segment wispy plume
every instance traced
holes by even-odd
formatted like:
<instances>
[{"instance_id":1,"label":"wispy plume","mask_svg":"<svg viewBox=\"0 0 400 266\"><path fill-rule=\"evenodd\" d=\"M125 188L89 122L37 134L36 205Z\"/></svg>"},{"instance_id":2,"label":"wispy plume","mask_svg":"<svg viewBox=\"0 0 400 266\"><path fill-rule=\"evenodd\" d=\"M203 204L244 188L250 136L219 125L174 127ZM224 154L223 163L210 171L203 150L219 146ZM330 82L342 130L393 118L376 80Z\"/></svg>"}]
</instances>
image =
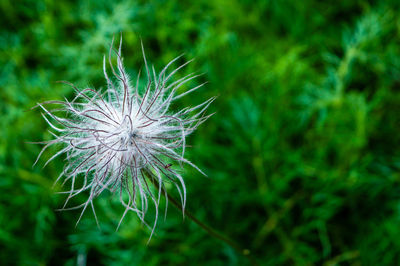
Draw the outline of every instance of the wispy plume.
<instances>
[{"instance_id":1,"label":"wispy plume","mask_svg":"<svg viewBox=\"0 0 400 266\"><path fill-rule=\"evenodd\" d=\"M165 184L170 181L179 192L183 210L186 203L186 190L184 180L180 170L184 164L188 164L204 174L199 168L185 158L186 137L212 115L205 115L206 108L214 101L214 97L194 107L188 107L174 112L170 110L171 103L201 87L204 83L178 94L179 88L200 75L193 73L172 82L174 75L192 61L185 63L170 71L170 68L181 56L172 60L158 73L148 65L142 43L142 50L147 81L144 85L140 84L140 73L133 82L124 69L121 51L122 37L117 51L111 43L108 59L109 67L114 78L110 78L107 73L106 56L103 60L103 68L107 86L105 92L89 88L80 90L70 83L63 81L75 90L76 96L70 101L49 101L36 105L43 110L42 115L53 131L54 140L39 143L45 144L35 163L47 148L53 145L62 144L62 148L47 161L45 165L60 155L66 156L67 162L56 182L63 180L61 185L70 184L69 190L63 191L68 195L62 210L82 208L77 224L89 205L98 221L94 209L93 200L106 189L116 193L125 208L118 227L128 211L134 211L145 225L150 228L152 235L158 219L158 209L162 193L166 193ZM76 207L67 207L69 200L84 191L89 191L87 201ZM150 226L144 221L149 204L154 204L156 210L154 225ZM117 65L113 66L112 57L115 53Z\"/></svg>"}]
</instances>

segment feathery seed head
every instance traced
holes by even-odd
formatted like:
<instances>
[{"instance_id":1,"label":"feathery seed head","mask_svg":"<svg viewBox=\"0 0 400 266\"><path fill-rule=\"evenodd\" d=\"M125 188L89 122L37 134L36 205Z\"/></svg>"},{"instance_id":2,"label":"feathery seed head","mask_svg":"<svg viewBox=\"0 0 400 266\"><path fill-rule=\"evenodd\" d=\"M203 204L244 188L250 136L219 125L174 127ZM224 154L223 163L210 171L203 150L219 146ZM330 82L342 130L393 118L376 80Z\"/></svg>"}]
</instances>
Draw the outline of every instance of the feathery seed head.
<instances>
[{"instance_id":1,"label":"feathery seed head","mask_svg":"<svg viewBox=\"0 0 400 266\"><path fill-rule=\"evenodd\" d=\"M54 131L53 135L56 139L46 142L35 163L49 146L62 143L64 147L51 157L45 165L61 154L65 154L68 162L57 180L64 179L63 186L68 180L72 185L66 192L68 196L63 209L73 209L82 208L80 219L89 204L94 212L93 201L103 190L117 191L121 202L125 209L118 227L128 210L135 211L143 223L148 208L149 200L155 204L156 214L152 234L157 221L160 198L166 181L173 183L180 193L183 210L186 202L186 191L184 181L178 170L170 162L185 163L204 173L184 157L187 136L212 115L204 115L207 108L215 98L210 99L195 107L188 107L176 112L169 110L172 102L198 89L202 84L177 95L177 91L181 86L199 76L193 73L173 82L171 80L176 72L187 65L190 61L169 72L169 67L181 57L175 58L157 75L153 66L150 72L142 44L147 81L141 94L140 72L134 85L131 81L123 66L121 51L122 38L118 50L114 49L112 43L109 52L109 64L116 81L111 80L107 73L105 56L103 62L103 69L108 88L103 92L88 88L79 91L73 84L67 82L76 92L75 98L70 101L49 101L36 105L43 110L42 116ZM83 191L89 191L89 196L86 202L73 208L66 208L68 201ZM112 51L117 55L117 69L113 65L111 59ZM157 191L152 191L150 184L156 182ZM59 108L49 109L45 105L55 105Z\"/></svg>"}]
</instances>

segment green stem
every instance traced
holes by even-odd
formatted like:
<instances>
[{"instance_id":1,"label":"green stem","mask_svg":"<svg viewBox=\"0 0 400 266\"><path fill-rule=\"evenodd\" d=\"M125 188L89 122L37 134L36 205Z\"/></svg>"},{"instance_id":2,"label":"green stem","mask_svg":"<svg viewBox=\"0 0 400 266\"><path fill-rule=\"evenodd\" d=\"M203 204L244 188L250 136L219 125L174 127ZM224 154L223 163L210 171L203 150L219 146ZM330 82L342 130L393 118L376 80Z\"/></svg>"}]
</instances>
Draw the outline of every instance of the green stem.
<instances>
[{"instance_id":1,"label":"green stem","mask_svg":"<svg viewBox=\"0 0 400 266\"><path fill-rule=\"evenodd\" d=\"M239 254L243 255L247 259L248 259L251 265L259 265L256 261L252 256L250 250L242 248L239 244L207 225L202 222L195 217L192 213L182 208L181 204L179 204L177 200L167 193L161 193L167 197L169 202L170 202L187 217L195 223L206 232L213 237L218 239L224 242L231 247L236 250ZM159 189L159 185L152 172L146 171L143 172L148 176L150 180L157 189ZM162 192L165 192L165 188L162 186Z\"/></svg>"}]
</instances>

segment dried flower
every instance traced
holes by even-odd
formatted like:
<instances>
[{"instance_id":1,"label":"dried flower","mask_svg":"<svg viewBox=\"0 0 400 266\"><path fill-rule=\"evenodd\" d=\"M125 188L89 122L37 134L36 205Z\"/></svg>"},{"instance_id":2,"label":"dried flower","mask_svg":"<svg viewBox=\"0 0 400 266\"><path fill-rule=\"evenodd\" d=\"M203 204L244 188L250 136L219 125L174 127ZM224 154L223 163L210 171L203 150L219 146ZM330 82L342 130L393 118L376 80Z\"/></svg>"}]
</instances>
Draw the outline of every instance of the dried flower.
<instances>
[{"instance_id":1,"label":"dried flower","mask_svg":"<svg viewBox=\"0 0 400 266\"><path fill-rule=\"evenodd\" d=\"M56 133L51 133L56 139L46 142L35 163L49 146L56 144L63 144L63 148L56 153L46 162L45 166L59 155L66 154L67 163L56 182L64 178L63 186L69 180L72 188L63 192L68 194L63 209L83 208L78 223L87 207L91 205L97 222L92 200L105 190L118 191L120 200L125 209L118 226L129 210L136 212L143 223L148 207L149 200L154 203L156 211L153 233L157 220L160 197L165 188L165 182L172 182L176 187L181 197L182 208L184 209L186 200L186 191L184 181L176 166L176 161L182 168L182 163L188 164L204 174L202 171L184 157L187 136L212 115L204 115L205 111L214 99L214 97L195 107L188 107L174 113L169 110L171 103L201 87L204 83L177 95L178 90L181 86L199 76L192 73L171 83L172 75L192 61L185 63L167 74L168 68L182 56L175 58L157 75L153 66L150 72L142 44L142 49L147 77L147 83L141 93L139 81L140 71L134 86L125 71L122 62L121 48L122 38L117 51L111 43L109 55L109 63L116 82L111 81L107 74L105 56L103 62L103 68L107 86L106 91L101 92L88 88L79 91L73 84L67 82L76 92L76 97L70 101L49 101L36 105L43 110L42 116ZM73 208L66 208L68 201L80 193L88 190L90 194L86 202ZM150 176L145 173L152 173L158 188L152 191L149 180ZM117 72L113 67L111 57L113 50L117 57ZM59 108L49 109L45 105L55 105ZM77 182L83 185L77 188Z\"/></svg>"}]
</instances>

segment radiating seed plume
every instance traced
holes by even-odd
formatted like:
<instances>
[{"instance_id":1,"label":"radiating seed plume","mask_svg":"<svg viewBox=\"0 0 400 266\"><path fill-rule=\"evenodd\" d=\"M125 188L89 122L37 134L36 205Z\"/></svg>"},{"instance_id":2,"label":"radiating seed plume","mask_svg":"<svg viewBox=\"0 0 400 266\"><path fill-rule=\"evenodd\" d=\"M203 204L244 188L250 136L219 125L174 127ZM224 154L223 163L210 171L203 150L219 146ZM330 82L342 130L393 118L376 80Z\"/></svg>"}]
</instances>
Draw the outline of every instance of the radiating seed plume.
<instances>
[{"instance_id":1,"label":"radiating seed plume","mask_svg":"<svg viewBox=\"0 0 400 266\"><path fill-rule=\"evenodd\" d=\"M95 216L93 200L106 189L116 193L125 209L118 226L128 211L132 211L154 232L158 216L158 208L162 191L166 193L165 182L173 183L180 195L183 210L186 203L186 190L184 180L176 166L187 164L204 174L199 168L185 158L186 137L212 115L205 115L206 108L214 101L214 97L194 107L187 107L176 112L169 110L172 102L200 88L204 83L178 95L178 88L199 76L193 73L175 81L171 80L177 72L191 61L170 70L171 66L182 56L172 59L158 74L147 62L142 44L142 50L147 80L145 84L140 84L140 71L134 83L124 69L121 51L122 37L117 51L111 43L108 59L109 68L115 80L109 77L107 71L106 57L103 58L103 70L107 85L106 91L102 92L89 88L80 90L70 83L62 81L75 90L76 96L70 101L48 101L36 105L41 108L43 117L52 129L53 140L41 143L45 145L39 154L35 164L46 149L53 145L61 144L62 148L47 161L45 165L60 155L66 156L67 162L56 182L62 181L63 185L69 182L70 186L66 192L67 198L62 210L82 208L78 223L87 207L91 207ZM69 200L84 191L89 191L89 196L86 202L71 208L67 207ZM154 204L156 212L153 227L148 226L144 220L149 204ZM112 65L111 57L114 53L117 58L117 66ZM150 181L147 173L151 173L157 180ZM158 183L158 189L151 189L152 182Z\"/></svg>"}]
</instances>

